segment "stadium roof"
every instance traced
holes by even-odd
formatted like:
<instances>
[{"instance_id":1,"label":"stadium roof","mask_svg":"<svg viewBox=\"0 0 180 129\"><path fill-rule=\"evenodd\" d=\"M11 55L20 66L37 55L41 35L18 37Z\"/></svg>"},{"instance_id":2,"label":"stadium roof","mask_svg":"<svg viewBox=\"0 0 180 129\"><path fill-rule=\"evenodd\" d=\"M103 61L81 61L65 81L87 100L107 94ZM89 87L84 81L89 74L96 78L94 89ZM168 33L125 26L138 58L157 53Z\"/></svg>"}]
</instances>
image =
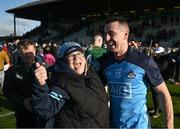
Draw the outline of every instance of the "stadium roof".
<instances>
[{"instance_id":1,"label":"stadium roof","mask_svg":"<svg viewBox=\"0 0 180 129\"><path fill-rule=\"evenodd\" d=\"M116 12L129 11L134 11L132 10L138 11L142 11L146 9L166 8L172 8L175 6L180 6L180 0L95 0L97 1L91 0L39 0L11 9L5 11L9 13L14 13L16 17L21 18L36 20L37 20L41 21L48 18L53 14L53 16L60 17L68 17L72 18L74 17L78 17L96 14L102 15L108 12L112 13Z\"/></svg>"}]
</instances>

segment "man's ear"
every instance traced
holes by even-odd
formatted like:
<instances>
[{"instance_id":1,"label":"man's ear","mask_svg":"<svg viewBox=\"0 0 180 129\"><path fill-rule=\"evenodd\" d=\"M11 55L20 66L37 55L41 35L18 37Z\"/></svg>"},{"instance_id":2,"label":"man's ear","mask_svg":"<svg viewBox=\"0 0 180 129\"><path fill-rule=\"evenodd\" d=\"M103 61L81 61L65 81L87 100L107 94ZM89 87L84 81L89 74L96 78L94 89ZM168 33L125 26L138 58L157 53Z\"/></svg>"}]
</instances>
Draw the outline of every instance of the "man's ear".
<instances>
[{"instance_id":1,"label":"man's ear","mask_svg":"<svg viewBox=\"0 0 180 129\"><path fill-rule=\"evenodd\" d=\"M129 32L125 32L124 36L124 40L128 39L129 34L127 33Z\"/></svg>"}]
</instances>

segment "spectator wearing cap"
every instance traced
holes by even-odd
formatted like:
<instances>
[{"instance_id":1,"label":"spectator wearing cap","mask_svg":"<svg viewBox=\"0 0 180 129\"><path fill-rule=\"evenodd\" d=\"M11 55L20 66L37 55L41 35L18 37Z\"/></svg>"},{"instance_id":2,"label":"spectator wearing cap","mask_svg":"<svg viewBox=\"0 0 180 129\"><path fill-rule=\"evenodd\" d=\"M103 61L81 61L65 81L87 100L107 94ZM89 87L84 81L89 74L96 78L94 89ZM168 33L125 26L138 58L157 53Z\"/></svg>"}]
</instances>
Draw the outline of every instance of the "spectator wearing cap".
<instances>
[{"instance_id":1,"label":"spectator wearing cap","mask_svg":"<svg viewBox=\"0 0 180 129\"><path fill-rule=\"evenodd\" d=\"M109 123L108 104L108 100L106 92L104 87L99 77L91 66L88 64L82 48L78 43L72 42L65 42L58 51L59 57L55 65L49 68L52 73L49 84L46 83L47 73L44 67L38 63L36 64L37 68L34 72L35 72L35 76L36 80L33 87L33 102L32 100L34 110L36 113L38 118L43 118L46 122L45 126L40 124L40 127L45 127L52 128L50 127L61 128L108 128Z\"/></svg>"},{"instance_id":2,"label":"spectator wearing cap","mask_svg":"<svg viewBox=\"0 0 180 129\"><path fill-rule=\"evenodd\" d=\"M155 48L155 53L158 55L160 55L164 54L165 50L163 47L159 47Z\"/></svg>"},{"instance_id":3,"label":"spectator wearing cap","mask_svg":"<svg viewBox=\"0 0 180 129\"><path fill-rule=\"evenodd\" d=\"M172 68L169 67L170 63L169 55L164 53L167 53L165 52L165 48L161 47L157 47L156 49L155 47L155 54L154 58L158 65L160 69L160 71L164 79L167 80L169 79L171 75L168 73L170 73L170 69Z\"/></svg>"},{"instance_id":4,"label":"spectator wearing cap","mask_svg":"<svg viewBox=\"0 0 180 129\"><path fill-rule=\"evenodd\" d=\"M4 72L4 68L5 62L9 68L10 64L10 60L8 55L6 51L4 50L3 49L3 42L0 42L0 85L2 89L3 87L4 78L5 74Z\"/></svg>"},{"instance_id":5,"label":"spectator wearing cap","mask_svg":"<svg viewBox=\"0 0 180 129\"><path fill-rule=\"evenodd\" d=\"M158 47L160 46L156 47L154 51L155 53L154 59L158 65L160 69L161 75L162 75L164 80L168 80L170 77L171 76L170 73L171 68L169 64L170 63L169 56L165 54L165 48L163 47ZM158 118L160 115L159 110L160 112L160 107L159 103L158 94L153 90L155 89L151 88L153 100L153 106L154 106L152 110L149 111L150 115L152 115L153 118Z\"/></svg>"}]
</instances>

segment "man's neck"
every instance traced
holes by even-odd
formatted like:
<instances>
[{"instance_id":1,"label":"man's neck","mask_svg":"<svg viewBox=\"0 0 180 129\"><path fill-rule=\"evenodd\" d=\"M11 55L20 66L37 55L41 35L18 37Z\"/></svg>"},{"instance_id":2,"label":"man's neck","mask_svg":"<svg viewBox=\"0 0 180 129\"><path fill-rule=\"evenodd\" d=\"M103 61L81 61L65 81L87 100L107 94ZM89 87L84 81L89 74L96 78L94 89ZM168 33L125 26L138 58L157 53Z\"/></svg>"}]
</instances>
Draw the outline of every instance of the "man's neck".
<instances>
[{"instance_id":1,"label":"man's neck","mask_svg":"<svg viewBox=\"0 0 180 129\"><path fill-rule=\"evenodd\" d=\"M126 53L123 54L115 53L114 52L114 56L116 60L120 60L124 59L124 58L126 55Z\"/></svg>"},{"instance_id":2,"label":"man's neck","mask_svg":"<svg viewBox=\"0 0 180 129\"><path fill-rule=\"evenodd\" d=\"M103 45L99 43L94 43L93 47L94 46L101 47Z\"/></svg>"},{"instance_id":3,"label":"man's neck","mask_svg":"<svg viewBox=\"0 0 180 129\"><path fill-rule=\"evenodd\" d=\"M128 48L122 52L120 52L114 53L114 56L116 60L120 60L124 59L128 50Z\"/></svg>"}]
</instances>

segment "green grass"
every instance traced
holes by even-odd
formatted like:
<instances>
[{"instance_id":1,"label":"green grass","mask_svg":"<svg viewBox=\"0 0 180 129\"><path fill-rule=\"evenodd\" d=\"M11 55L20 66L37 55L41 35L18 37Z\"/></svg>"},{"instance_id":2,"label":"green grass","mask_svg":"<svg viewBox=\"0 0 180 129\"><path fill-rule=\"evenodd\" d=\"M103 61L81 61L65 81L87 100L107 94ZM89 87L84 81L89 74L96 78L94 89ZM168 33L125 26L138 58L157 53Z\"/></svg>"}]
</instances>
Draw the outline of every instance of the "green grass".
<instances>
[{"instance_id":1,"label":"green grass","mask_svg":"<svg viewBox=\"0 0 180 129\"><path fill-rule=\"evenodd\" d=\"M176 86L169 83L169 82L165 83L167 84L169 91L172 97L173 104L174 114L174 126L175 128L179 128L180 126L180 86ZM161 112L161 116L158 118L152 118L151 116L151 124L152 128L162 128L164 127L163 122L163 115ZM148 93L148 108L152 108L153 107L152 104L152 96L150 90Z\"/></svg>"},{"instance_id":2,"label":"green grass","mask_svg":"<svg viewBox=\"0 0 180 129\"><path fill-rule=\"evenodd\" d=\"M168 88L172 96L174 112L174 119L175 117L174 124L175 128L179 128L180 126L180 86L175 86L167 82ZM14 115L11 115L0 118L0 128L15 128L15 119ZM13 110L12 106L8 103L7 102L3 96L1 90L0 93L0 115L5 114L5 113L13 111ZM151 124L152 128L163 128L163 116L161 112L161 116L158 118L151 118ZM148 91L148 107L151 108L152 108L152 99L151 92Z\"/></svg>"},{"instance_id":3,"label":"green grass","mask_svg":"<svg viewBox=\"0 0 180 129\"><path fill-rule=\"evenodd\" d=\"M16 121L14 116L13 114L11 115L6 116L4 117L0 117L0 128L13 128L17 127L15 125L15 121ZM13 106L9 104L4 97L1 90L0 91L0 115L3 115L7 113L12 112L14 111L12 107Z\"/></svg>"}]
</instances>

